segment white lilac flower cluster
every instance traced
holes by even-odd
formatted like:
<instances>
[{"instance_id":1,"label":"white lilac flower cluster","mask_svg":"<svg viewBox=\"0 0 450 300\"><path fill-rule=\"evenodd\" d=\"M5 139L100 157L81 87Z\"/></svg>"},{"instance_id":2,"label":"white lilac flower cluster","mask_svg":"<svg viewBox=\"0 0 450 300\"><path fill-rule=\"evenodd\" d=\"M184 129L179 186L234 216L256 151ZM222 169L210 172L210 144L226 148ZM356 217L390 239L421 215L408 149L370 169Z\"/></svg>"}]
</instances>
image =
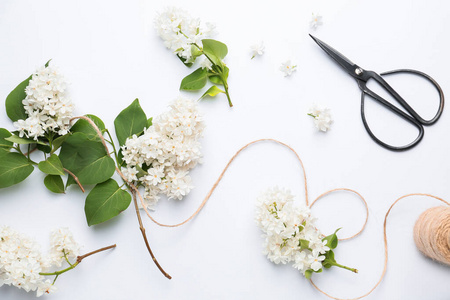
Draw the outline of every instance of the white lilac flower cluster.
<instances>
[{"instance_id":1,"label":"white lilac flower cluster","mask_svg":"<svg viewBox=\"0 0 450 300\"><path fill-rule=\"evenodd\" d=\"M65 258L73 257L77 257L79 253L79 245L75 242L71 233L67 228L63 228L53 231L51 235L51 249L49 254L46 258L42 255L39 244L25 235L14 230L9 227L4 227L0 229L0 286L5 285L14 286L23 289L27 292L36 291L38 297L47 294L53 293L56 289L52 282L39 273L47 272L54 266L60 267Z\"/></svg>"},{"instance_id":2,"label":"white lilac flower cluster","mask_svg":"<svg viewBox=\"0 0 450 300\"><path fill-rule=\"evenodd\" d=\"M66 134L70 128L70 120L72 116L73 108L72 102L66 93L66 82L64 78L57 69L51 66L44 66L36 71L32 76L25 90L26 94L26 98L22 101L28 118L24 120L19 120L13 124L19 131L20 137L27 136L25 137L37 139L44 136L46 132L54 132L60 135Z\"/></svg>"},{"instance_id":3,"label":"white lilac flower cluster","mask_svg":"<svg viewBox=\"0 0 450 300\"><path fill-rule=\"evenodd\" d=\"M308 115L314 118L314 124L317 129L324 132L328 131L330 128L331 124L333 121L329 108L315 104L311 106L309 110Z\"/></svg>"},{"instance_id":4,"label":"white lilac flower cluster","mask_svg":"<svg viewBox=\"0 0 450 300\"><path fill-rule=\"evenodd\" d=\"M327 241L322 239L322 233L314 226L315 218L311 217L310 209L304 206L299 206L294 204L294 197L289 191L275 187L266 191L259 196L257 200L257 204L256 221L258 225L264 232L264 253L269 260L277 264L293 262L293 266L304 274L308 270L312 270L316 272L322 269L322 262L325 258L324 254L331 249L327 245Z\"/></svg>"},{"instance_id":5,"label":"white lilac flower cluster","mask_svg":"<svg viewBox=\"0 0 450 300\"><path fill-rule=\"evenodd\" d=\"M143 134L139 136L134 135L128 139L122 149L123 158L127 166L121 169L128 181L137 183L143 186L145 190L143 197L147 208L152 209L159 199L159 194L164 194L170 199L176 199L180 200L192 190L191 178L187 173L201 160L201 145L198 140L202 135L205 125L203 119L198 110L198 105L196 101L179 97L170 105L170 109L154 119L152 126L144 130Z\"/></svg>"},{"instance_id":6,"label":"white lilac flower cluster","mask_svg":"<svg viewBox=\"0 0 450 300\"><path fill-rule=\"evenodd\" d=\"M185 10L174 7L170 7L158 15L155 20L155 27L159 36L163 39L166 47L170 49L187 63L192 63L195 59L192 50L197 48L192 44L196 44L201 47L201 40L213 36L214 26L210 23L203 24L198 18L192 18Z\"/></svg>"}]
</instances>

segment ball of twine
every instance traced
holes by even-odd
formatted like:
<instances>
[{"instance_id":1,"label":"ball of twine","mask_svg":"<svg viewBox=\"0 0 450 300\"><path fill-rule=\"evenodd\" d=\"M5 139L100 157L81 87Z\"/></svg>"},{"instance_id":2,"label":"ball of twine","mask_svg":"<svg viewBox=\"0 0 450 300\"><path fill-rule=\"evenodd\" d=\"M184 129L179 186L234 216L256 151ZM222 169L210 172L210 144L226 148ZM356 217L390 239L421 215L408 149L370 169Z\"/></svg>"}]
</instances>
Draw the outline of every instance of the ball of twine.
<instances>
[{"instance_id":1,"label":"ball of twine","mask_svg":"<svg viewBox=\"0 0 450 300\"><path fill-rule=\"evenodd\" d=\"M450 266L450 207L440 206L431 208L423 212L419 217L414 227L414 238L417 248L426 256L439 262Z\"/></svg>"}]
</instances>

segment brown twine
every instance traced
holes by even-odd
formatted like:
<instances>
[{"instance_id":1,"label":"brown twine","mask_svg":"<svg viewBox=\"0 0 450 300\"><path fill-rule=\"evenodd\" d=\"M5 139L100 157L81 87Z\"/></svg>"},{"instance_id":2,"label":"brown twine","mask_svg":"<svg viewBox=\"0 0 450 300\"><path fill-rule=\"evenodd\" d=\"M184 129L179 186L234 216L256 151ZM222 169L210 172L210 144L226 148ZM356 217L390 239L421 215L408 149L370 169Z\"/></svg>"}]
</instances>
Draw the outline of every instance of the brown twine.
<instances>
[{"instance_id":1,"label":"brown twine","mask_svg":"<svg viewBox=\"0 0 450 300\"><path fill-rule=\"evenodd\" d=\"M450 207L433 207L421 214L414 227L414 238L417 248L427 257L445 264L450 265ZM309 204L306 172L302 160L294 149L288 145L275 139L258 139L247 144L238 150L229 161L212 187L198 208L192 215L182 222L175 224L164 224L157 221L152 217L146 207L142 197L139 191L135 185L127 181L120 169L116 167L116 171L121 177L132 189L139 197L141 204L147 215L153 222L162 227L178 227L192 220L203 208L212 195L228 169L232 163L241 152L250 146L257 143L265 141L272 141L287 148L295 155L301 166L304 180L305 196L305 204L311 208L320 199L333 192L340 191L347 191L356 194L362 201L365 207L366 215L364 223L359 231L355 234L349 237L338 239L341 240L348 240L357 236L365 229L368 219L369 212L366 200L357 192L351 189L345 188L341 188L333 189L322 194ZM450 203L434 195L421 193L414 193L405 195L397 199L390 207L385 216L383 227L384 251L385 257L383 269L382 273L377 283L366 293L360 296L353 298L339 298L332 296L321 289L310 279L311 284L321 293L332 299L339 300L357 300L366 297L376 289L383 279L386 273L388 260L387 226L387 219L393 207L402 199L413 196L424 196L436 199L450 206ZM102 133L93 121L86 117L82 116L73 118L71 121L77 119L83 119L89 122L96 131L102 142L108 155L110 156L105 140ZM161 271L169 278L171 277L157 264ZM142 231L142 226L139 214L138 215ZM145 237L145 229L143 234Z\"/></svg>"},{"instance_id":2,"label":"brown twine","mask_svg":"<svg viewBox=\"0 0 450 300\"><path fill-rule=\"evenodd\" d=\"M414 227L414 238L417 248L425 255L443 264L450 265L450 207L445 207L441 206L431 208L425 211L421 214Z\"/></svg>"}]
</instances>

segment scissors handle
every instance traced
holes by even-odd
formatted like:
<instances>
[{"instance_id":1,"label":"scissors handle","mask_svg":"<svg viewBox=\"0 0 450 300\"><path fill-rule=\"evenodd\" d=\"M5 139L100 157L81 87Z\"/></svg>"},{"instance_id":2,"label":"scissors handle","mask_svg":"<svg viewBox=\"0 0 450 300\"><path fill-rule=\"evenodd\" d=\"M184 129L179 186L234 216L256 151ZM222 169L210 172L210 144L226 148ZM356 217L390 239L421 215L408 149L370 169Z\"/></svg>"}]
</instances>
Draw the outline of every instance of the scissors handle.
<instances>
[{"instance_id":1,"label":"scissors handle","mask_svg":"<svg viewBox=\"0 0 450 300\"><path fill-rule=\"evenodd\" d=\"M379 74L382 76L400 73L409 73L417 75L422 77L428 80L436 89L439 94L440 101L438 109L434 117L428 120L423 119L420 115L415 112L395 91L386 83L388 88L387 89L391 89L391 93L396 99L398 98L394 96L394 92L398 97L399 99L403 100L403 104L399 101L402 106L405 104L404 108L417 120L423 125L431 125L435 123L440 117L443 111L444 105L444 95L442 90L439 84L430 76L420 71L415 70L411 69L398 69Z\"/></svg>"},{"instance_id":2,"label":"scissors handle","mask_svg":"<svg viewBox=\"0 0 450 300\"><path fill-rule=\"evenodd\" d=\"M379 96L375 94L368 94L387 107L389 109L416 127L419 131L418 136L410 143L406 145L402 146L396 146L390 145L382 141L378 138L375 135L371 130L367 122L365 115L365 93L363 90L361 97L361 114L362 120L366 130L373 140L381 146L387 149L394 151L404 151L412 148L418 144L422 139L424 135L424 130L423 126L419 122L396 107Z\"/></svg>"},{"instance_id":3,"label":"scissors handle","mask_svg":"<svg viewBox=\"0 0 450 300\"><path fill-rule=\"evenodd\" d=\"M422 140L424 133L424 129L420 121L412 116L417 115L417 114L401 96L378 74L372 71L364 71L364 80L357 80L359 86L362 92L361 99L361 114L362 120L367 132L375 142L387 149L394 151L404 151L410 149L418 144ZM367 94L373 98L382 105L414 126L419 130L418 136L409 144L402 146L394 146L386 143L377 138L371 130L367 122L365 114L365 95ZM394 99L412 115L409 115L392 104L371 90L367 86L367 80L372 78L378 82Z\"/></svg>"}]
</instances>

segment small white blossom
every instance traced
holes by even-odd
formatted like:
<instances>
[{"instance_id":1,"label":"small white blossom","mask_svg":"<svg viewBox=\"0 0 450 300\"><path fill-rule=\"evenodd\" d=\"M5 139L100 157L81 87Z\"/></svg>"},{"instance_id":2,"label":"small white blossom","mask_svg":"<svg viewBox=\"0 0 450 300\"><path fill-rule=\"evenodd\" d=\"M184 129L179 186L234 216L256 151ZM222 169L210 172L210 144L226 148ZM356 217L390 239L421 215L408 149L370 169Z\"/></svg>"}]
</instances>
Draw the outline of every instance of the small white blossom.
<instances>
[{"instance_id":1,"label":"small white blossom","mask_svg":"<svg viewBox=\"0 0 450 300\"><path fill-rule=\"evenodd\" d=\"M281 65L279 69L282 71L285 77L290 76L293 72L297 70L297 66L291 63L291 60L288 60L281 64Z\"/></svg>"},{"instance_id":2,"label":"small white blossom","mask_svg":"<svg viewBox=\"0 0 450 300\"><path fill-rule=\"evenodd\" d=\"M198 110L198 105L196 101L180 98L170 104L170 110L156 117L152 126L145 130L141 136L131 136L122 148L123 158L127 165L121 169L126 178L132 179L141 183L145 190L143 196L147 208L152 209L159 199L159 194L164 194L170 199L176 199L180 200L192 190L192 185L189 170L196 166L201 160L201 145L198 140L202 136L205 125L203 119ZM146 171L138 179L132 172L138 167Z\"/></svg>"},{"instance_id":3,"label":"small white blossom","mask_svg":"<svg viewBox=\"0 0 450 300\"><path fill-rule=\"evenodd\" d=\"M14 126L18 129L20 138L24 136L37 140L40 137L44 136L46 132L54 132L60 135L66 134L70 128L70 119L72 118L73 106L66 92L66 88L67 84L64 78L54 66L44 66L33 73L28 85L25 90L26 94L26 98L22 101L28 118L24 120L19 120L14 122Z\"/></svg>"},{"instance_id":4,"label":"small white blossom","mask_svg":"<svg viewBox=\"0 0 450 300\"><path fill-rule=\"evenodd\" d=\"M325 256L316 254L316 255L313 254L308 256L310 265L310 267L313 271L317 271L321 269L322 267L322 263L321 263L325 258Z\"/></svg>"},{"instance_id":5,"label":"small white blossom","mask_svg":"<svg viewBox=\"0 0 450 300\"><path fill-rule=\"evenodd\" d=\"M250 47L251 51L251 59L255 58L257 55L262 56L264 54L265 48L263 41L260 42L255 44L254 44Z\"/></svg>"},{"instance_id":6,"label":"small white blossom","mask_svg":"<svg viewBox=\"0 0 450 300\"><path fill-rule=\"evenodd\" d=\"M122 172L124 176L127 180L127 181L132 182L138 180L137 176L138 172L136 169L136 167L129 167L125 168L122 168ZM129 159L130 161L130 158Z\"/></svg>"},{"instance_id":7,"label":"small white blossom","mask_svg":"<svg viewBox=\"0 0 450 300\"><path fill-rule=\"evenodd\" d=\"M46 280L42 285L38 287L37 293L36 296L39 297L40 297L45 294L49 294L54 293L57 289L55 285L54 286L50 280Z\"/></svg>"},{"instance_id":8,"label":"small white blossom","mask_svg":"<svg viewBox=\"0 0 450 300\"><path fill-rule=\"evenodd\" d=\"M310 24L310 28L316 30L318 26L322 25L323 24L322 20L322 16L316 13L313 13L311 19Z\"/></svg>"},{"instance_id":9,"label":"small white blossom","mask_svg":"<svg viewBox=\"0 0 450 300\"><path fill-rule=\"evenodd\" d=\"M155 20L155 27L159 36L163 39L165 46L170 49L187 63L193 62L195 58L192 53L192 47L197 47L193 44L196 44L201 47L201 40L213 36L214 26L210 23L202 24L198 18L193 18L184 10L174 7L170 7L161 13L159 13Z\"/></svg>"},{"instance_id":10,"label":"small white blossom","mask_svg":"<svg viewBox=\"0 0 450 300\"><path fill-rule=\"evenodd\" d=\"M325 132L329 130L333 121L330 111L330 109L326 107L315 104L311 106L309 110L308 115L314 118L314 124L317 129L323 132Z\"/></svg>"}]
</instances>

